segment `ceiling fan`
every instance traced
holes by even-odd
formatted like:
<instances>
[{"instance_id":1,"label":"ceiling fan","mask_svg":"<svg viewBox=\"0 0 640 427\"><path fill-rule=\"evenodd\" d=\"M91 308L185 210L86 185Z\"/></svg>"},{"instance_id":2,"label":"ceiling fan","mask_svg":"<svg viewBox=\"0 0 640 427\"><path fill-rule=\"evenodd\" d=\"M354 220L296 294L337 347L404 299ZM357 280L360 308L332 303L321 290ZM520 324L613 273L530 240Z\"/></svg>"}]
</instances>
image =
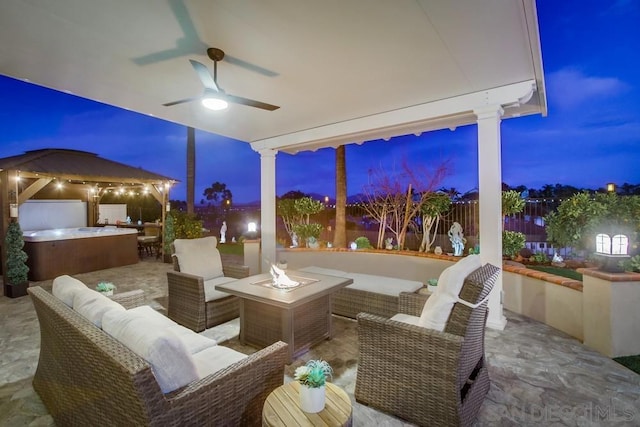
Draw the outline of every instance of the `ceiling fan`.
<instances>
[{"instance_id":1,"label":"ceiling fan","mask_svg":"<svg viewBox=\"0 0 640 427\"><path fill-rule=\"evenodd\" d=\"M271 111L273 111L281 107L266 103L229 94L217 85L217 63L223 59L226 54L221 49L215 48L207 48L207 54L214 62L214 71L212 76L206 66L199 62L194 60L189 60L199 77L205 88L204 93L200 96L183 99L163 104L165 106L170 106L200 100L204 106L213 110L219 110L227 108L228 103L240 104Z\"/></svg>"}]
</instances>

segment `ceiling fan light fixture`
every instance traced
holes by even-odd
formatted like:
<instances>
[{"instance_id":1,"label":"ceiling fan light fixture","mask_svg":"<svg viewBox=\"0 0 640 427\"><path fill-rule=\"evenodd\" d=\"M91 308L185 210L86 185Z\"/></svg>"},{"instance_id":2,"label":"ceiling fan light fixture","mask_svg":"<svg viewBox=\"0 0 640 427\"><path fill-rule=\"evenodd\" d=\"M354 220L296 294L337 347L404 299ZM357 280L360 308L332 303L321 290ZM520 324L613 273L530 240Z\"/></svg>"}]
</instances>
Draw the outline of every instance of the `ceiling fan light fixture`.
<instances>
[{"instance_id":1,"label":"ceiling fan light fixture","mask_svg":"<svg viewBox=\"0 0 640 427\"><path fill-rule=\"evenodd\" d=\"M216 111L223 110L228 108L228 104L225 100L218 98L209 96L202 99L202 105L207 108Z\"/></svg>"}]
</instances>

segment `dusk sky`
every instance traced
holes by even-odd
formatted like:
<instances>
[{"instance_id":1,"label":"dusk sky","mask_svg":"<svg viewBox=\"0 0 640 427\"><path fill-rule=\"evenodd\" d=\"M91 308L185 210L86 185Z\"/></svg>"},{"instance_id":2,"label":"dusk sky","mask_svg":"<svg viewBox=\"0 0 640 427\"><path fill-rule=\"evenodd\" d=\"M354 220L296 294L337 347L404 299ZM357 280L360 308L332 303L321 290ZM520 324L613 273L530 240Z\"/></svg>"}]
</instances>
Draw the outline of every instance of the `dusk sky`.
<instances>
[{"instance_id":1,"label":"dusk sky","mask_svg":"<svg viewBox=\"0 0 640 427\"><path fill-rule=\"evenodd\" d=\"M502 181L512 186L522 185L537 189L546 184L561 184L584 188L603 188L607 182L640 184L640 0L597 1L567 1L539 0L537 4L548 105L548 117L532 116L502 121ZM181 181L172 191L171 199L186 200L186 127L0 76L0 157L7 157L42 148L62 148L89 151L102 157L176 178ZM447 130L394 138L390 141L374 141L359 145L347 145L348 194L361 193L369 170L378 168L395 169L406 159L413 165L437 165L448 161L449 174L442 183L442 187L454 187L463 193L477 187L477 126L464 126L453 131ZM196 130L196 202L201 200L204 189L216 181L224 182L232 192L236 203L256 201L260 198L260 160L249 144ZM334 196L334 149L290 155L281 152L276 156L278 196L292 190Z\"/></svg>"}]
</instances>

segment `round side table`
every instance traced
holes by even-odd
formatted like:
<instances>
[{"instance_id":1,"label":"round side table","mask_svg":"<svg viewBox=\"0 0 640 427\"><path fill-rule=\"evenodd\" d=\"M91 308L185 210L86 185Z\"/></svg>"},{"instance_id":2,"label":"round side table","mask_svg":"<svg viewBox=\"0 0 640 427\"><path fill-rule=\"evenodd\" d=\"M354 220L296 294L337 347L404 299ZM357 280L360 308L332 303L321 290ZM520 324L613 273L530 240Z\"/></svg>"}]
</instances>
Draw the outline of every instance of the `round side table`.
<instances>
[{"instance_id":1,"label":"round side table","mask_svg":"<svg viewBox=\"0 0 640 427\"><path fill-rule=\"evenodd\" d=\"M331 383L326 382L326 402L324 410L318 413L307 413L301 410L299 400L299 389L300 385L298 381L292 381L277 388L271 392L264 403L262 421L262 426L297 426L301 425L316 426L352 426L352 406L349 398L345 391Z\"/></svg>"}]
</instances>

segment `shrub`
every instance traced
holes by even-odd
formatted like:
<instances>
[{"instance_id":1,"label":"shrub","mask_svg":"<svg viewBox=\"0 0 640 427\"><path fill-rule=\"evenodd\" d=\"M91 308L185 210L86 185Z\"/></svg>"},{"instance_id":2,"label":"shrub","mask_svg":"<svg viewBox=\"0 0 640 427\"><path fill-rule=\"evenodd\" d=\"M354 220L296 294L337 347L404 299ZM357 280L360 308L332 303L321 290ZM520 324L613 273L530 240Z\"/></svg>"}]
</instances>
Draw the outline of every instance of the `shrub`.
<instances>
[{"instance_id":1,"label":"shrub","mask_svg":"<svg viewBox=\"0 0 640 427\"><path fill-rule=\"evenodd\" d=\"M502 238L503 248L503 255L511 257L515 257L521 249L525 247L526 238L524 234L519 232L507 231L503 231Z\"/></svg>"},{"instance_id":2,"label":"shrub","mask_svg":"<svg viewBox=\"0 0 640 427\"><path fill-rule=\"evenodd\" d=\"M364 236L361 236L357 238L356 237L355 242L356 244L358 249L368 249L372 248L372 246L368 238Z\"/></svg>"}]
</instances>

